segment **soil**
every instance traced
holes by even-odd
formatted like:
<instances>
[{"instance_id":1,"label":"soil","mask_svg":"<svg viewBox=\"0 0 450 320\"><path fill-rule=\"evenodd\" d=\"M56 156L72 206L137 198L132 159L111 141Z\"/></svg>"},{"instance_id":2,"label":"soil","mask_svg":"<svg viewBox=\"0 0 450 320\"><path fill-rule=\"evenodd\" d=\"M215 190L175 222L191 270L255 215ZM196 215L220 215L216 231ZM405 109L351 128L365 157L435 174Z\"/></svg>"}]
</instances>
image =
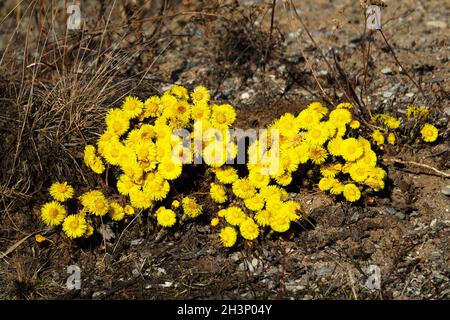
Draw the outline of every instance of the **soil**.
<instances>
[{"instance_id":1,"label":"soil","mask_svg":"<svg viewBox=\"0 0 450 320\"><path fill-rule=\"evenodd\" d=\"M250 243L242 242L233 249L222 248L206 218L197 223L187 222L167 231L158 229L144 214L125 224L111 227L114 238L71 241L58 232L49 231L39 219L39 206L48 199L47 189L53 179L61 178L86 187L99 182L93 177L81 177L76 169L70 175L62 167L44 162L43 176L39 175L37 155L43 154L32 149L21 155L19 174L28 175L28 189L17 179L17 185L8 185L7 173L11 165L21 114L10 98L15 92L4 79L0 83L0 98L6 111L0 117L0 140L6 153L2 156L2 206L0 234L0 252L8 252L0 264L0 299L446 299L450 298L450 200L441 190L450 180L429 169L411 164L402 165L380 160L388 173L386 192L366 196L359 204L351 205L320 192L315 185L294 186L289 195L301 203L306 219L297 229L283 236L269 235ZM220 1L216 10L211 10L213 1L171 1L156 44L147 47L130 31L121 46L123 50L144 46L144 54L128 65L122 75L137 74L152 65L144 82L133 83L133 93L142 96L161 91L175 81L189 87L202 84L210 88L216 101L231 103L237 110L236 126L242 128L262 128L286 112L297 113L311 101L340 102L355 93L364 107L359 109L361 119L368 119L367 113L387 112L401 117L409 104L427 105L432 111L432 120L441 132L439 140L431 145L414 141L388 146L380 158L393 158L425 164L449 173L449 116L444 110L449 107L450 82L448 41L450 4L443 1L385 1L388 6L382 9L383 34L395 53L395 58L379 31L364 38L364 17L358 2L349 0L293 1L314 42L292 13L279 0L275 11L274 26L270 34L271 7L263 1ZM65 154L59 149L46 149L46 160L56 150L57 160L81 166L83 145L76 145ZM81 268L81 290L68 290L66 284L70 264ZM375 288L366 282L374 278L369 268L379 270L380 288ZM83 136L90 142L101 129L93 126ZM364 57L370 40L371 50L367 73L365 73ZM38 244L33 237L38 232L46 235L48 241ZM0 34L0 53L5 52L6 34ZM0 22L9 8L9 0L0 9ZM156 14L160 8L149 7L147 14ZM52 79L43 79L44 85L52 85ZM201 192L205 186L200 184L193 186Z\"/></svg>"}]
</instances>

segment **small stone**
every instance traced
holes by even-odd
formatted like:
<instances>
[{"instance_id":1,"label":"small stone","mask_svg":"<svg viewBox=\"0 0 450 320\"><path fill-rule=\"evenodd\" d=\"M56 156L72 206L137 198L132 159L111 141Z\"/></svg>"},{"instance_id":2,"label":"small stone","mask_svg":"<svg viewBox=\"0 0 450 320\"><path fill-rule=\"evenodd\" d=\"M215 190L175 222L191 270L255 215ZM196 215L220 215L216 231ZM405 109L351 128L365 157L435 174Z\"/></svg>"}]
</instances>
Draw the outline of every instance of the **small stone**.
<instances>
[{"instance_id":1,"label":"small stone","mask_svg":"<svg viewBox=\"0 0 450 320\"><path fill-rule=\"evenodd\" d=\"M332 269L325 267L321 268L316 271L316 273L318 276L322 276L332 273L333 271Z\"/></svg>"},{"instance_id":2,"label":"small stone","mask_svg":"<svg viewBox=\"0 0 450 320\"><path fill-rule=\"evenodd\" d=\"M238 265L238 270L242 271L246 271L247 267L246 269L246 263L242 262Z\"/></svg>"},{"instance_id":3,"label":"small stone","mask_svg":"<svg viewBox=\"0 0 450 320\"><path fill-rule=\"evenodd\" d=\"M449 116L450 116L450 107L446 107L444 110L444 113Z\"/></svg>"},{"instance_id":4,"label":"small stone","mask_svg":"<svg viewBox=\"0 0 450 320\"><path fill-rule=\"evenodd\" d=\"M167 281L165 281L164 284L160 284L160 286L164 288L168 288L172 286L173 284L173 282Z\"/></svg>"},{"instance_id":5,"label":"small stone","mask_svg":"<svg viewBox=\"0 0 450 320\"><path fill-rule=\"evenodd\" d=\"M383 97L385 98L389 98L393 96L394 94L394 92L390 91L386 91L384 92L383 93Z\"/></svg>"},{"instance_id":6,"label":"small stone","mask_svg":"<svg viewBox=\"0 0 450 320\"><path fill-rule=\"evenodd\" d=\"M96 291L98 292L94 292L92 295L92 299L95 299L100 297L105 294L106 294L106 291Z\"/></svg>"},{"instance_id":7,"label":"small stone","mask_svg":"<svg viewBox=\"0 0 450 320\"><path fill-rule=\"evenodd\" d=\"M144 239L140 238L141 239L136 239L131 241L130 245L132 246L136 246L142 244L144 241Z\"/></svg>"},{"instance_id":8,"label":"small stone","mask_svg":"<svg viewBox=\"0 0 450 320\"><path fill-rule=\"evenodd\" d=\"M388 75L393 74L392 69L388 67L384 68L381 70L381 73Z\"/></svg>"},{"instance_id":9,"label":"small stone","mask_svg":"<svg viewBox=\"0 0 450 320\"><path fill-rule=\"evenodd\" d=\"M386 207L385 209L384 207L383 213L387 214L394 215L398 212L397 211L395 208L391 207Z\"/></svg>"},{"instance_id":10,"label":"small stone","mask_svg":"<svg viewBox=\"0 0 450 320\"><path fill-rule=\"evenodd\" d=\"M441 190L442 193L447 196L450 196L450 185L445 185L447 186L444 186Z\"/></svg>"},{"instance_id":11,"label":"small stone","mask_svg":"<svg viewBox=\"0 0 450 320\"><path fill-rule=\"evenodd\" d=\"M407 217L406 216L403 212L398 212L395 214L395 218L396 217L401 220L403 220Z\"/></svg>"},{"instance_id":12,"label":"small stone","mask_svg":"<svg viewBox=\"0 0 450 320\"><path fill-rule=\"evenodd\" d=\"M404 95L409 98L410 98L414 97L415 93L411 92L409 92Z\"/></svg>"},{"instance_id":13,"label":"small stone","mask_svg":"<svg viewBox=\"0 0 450 320\"><path fill-rule=\"evenodd\" d=\"M157 268L157 274L159 275L163 275L167 274L166 270L164 268L158 267Z\"/></svg>"},{"instance_id":14,"label":"small stone","mask_svg":"<svg viewBox=\"0 0 450 320\"><path fill-rule=\"evenodd\" d=\"M251 97L250 96L249 92L243 92L240 97L242 101L243 100L247 100Z\"/></svg>"},{"instance_id":15,"label":"small stone","mask_svg":"<svg viewBox=\"0 0 450 320\"><path fill-rule=\"evenodd\" d=\"M430 228L434 229L436 227L437 223L437 219L433 219L430 224Z\"/></svg>"},{"instance_id":16,"label":"small stone","mask_svg":"<svg viewBox=\"0 0 450 320\"><path fill-rule=\"evenodd\" d=\"M427 21L426 24L427 26L435 28L439 28L443 29L447 28L447 23L445 21L441 21L435 20L433 21Z\"/></svg>"},{"instance_id":17,"label":"small stone","mask_svg":"<svg viewBox=\"0 0 450 320\"><path fill-rule=\"evenodd\" d=\"M139 270L135 269L133 269L132 272L133 277L139 277L140 273Z\"/></svg>"}]
</instances>

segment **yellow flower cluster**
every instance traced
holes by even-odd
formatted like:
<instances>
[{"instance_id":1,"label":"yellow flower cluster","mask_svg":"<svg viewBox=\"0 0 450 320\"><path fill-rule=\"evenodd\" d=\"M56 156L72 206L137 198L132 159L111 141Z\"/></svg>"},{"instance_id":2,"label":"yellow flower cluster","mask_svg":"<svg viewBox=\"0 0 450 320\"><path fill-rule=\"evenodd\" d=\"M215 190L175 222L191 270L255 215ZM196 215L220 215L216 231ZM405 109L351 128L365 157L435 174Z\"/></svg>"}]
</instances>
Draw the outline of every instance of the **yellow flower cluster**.
<instances>
[{"instance_id":1,"label":"yellow flower cluster","mask_svg":"<svg viewBox=\"0 0 450 320\"><path fill-rule=\"evenodd\" d=\"M394 117L384 113L382 114L376 114L372 117L372 121L380 124L384 127L383 130L376 129L372 132L371 137L374 143L380 147L380 149L383 149L383 145L387 139L388 144L394 145L397 141L394 131L399 128L401 123L400 120Z\"/></svg>"},{"instance_id":2,"label":"yellow flower cluster","mask_svg":"<svg viewBox=\"0 0 450 320\"><path fill-rule=\"evenodd\" d=\"M357 130L361 124L351 116L352 105L347 103L340 104L332 111L316 101L296 116L290 113L285 114L271 124L267 129L268 137L262 136L248 147L248 175L241 177L232 166L217 167L212 169L216 180L210 184L210 195L213 201L220 205L228 201L230 205L221 209L211 221L212 227L222 223L223 227L219 234L222 244L227 247L233 246L237 239L238 232L245 240L254 240L267 228L276 232L287 232L292 224L302 218L300 203L288 199L288 194L284 187L290 185L296 175L303 175L308 167L316 168L321 176L318 187L335 195L341 195L350 202L359 200L363 189L368 187L377 190L383 189L386 172L377 165L377 157L369 141L362 137L357 137ZM394 128L394 121L387 119Z\"/></svg>"},{"instance_id":3,"label":"yellow flower cluster","mask_svg":"<svg viewBox=\"0 0 450 320\"><path fill-rule=\"evenodd\" d=\"M210 182L209 195L218 212L211 216L211 227L220 227L219 238L224 246L232 247L238 239L238 235L249 241L253 241L266 230L281 233L287 231L302 218L301 207L299 203L290 199L285 187L291 185L296 177L307 174L309 178L317 178L319 189L342 196L350 202L359 201L362 191L368 187L376 191L384 188L385 171L377 166L377 157L368 140L358 136L359 121L352 117L352 105L348 103L339 104L331 111L319 102L312 103L297 115L287 113L274 121L247 149L246 173L238 172L232 164L238 152L235 136L229 131L236 119L236 111L230 104L211 104L209 91L203 86L196 87L192 92L181 86L175 85L160 96L153 96L143 101L135 97L127 97L119 108L111 108L105 117L106 129L100 136L96 145L86 145L84 152L84 162L94 173L114 176L118 193L108 198L99 190L89 190L78 197L78 213L69 215L62 202L73 197L74 191L67 183L55 183L49 191L56 201L48 202L41 209L43 222L51 226L60 225L67 236L71 238L90 236L94 231L94 226L107 216L114 221L122 221L137 211L148 210L153 213L156 222L163 227L171 227L181 220L178 216L183 213L186 218L193 219L209 211L192 194L170 201L170 209L160 205L161 201L168 197L174 182L183 172L183 165L202 158L215 180ZM400 123L394 118L384 116L377 118L394 130ZM191 130L183 137L178 133L186 129ZM186 146L185 138L195 142Z\"/></svg>"},{"instance_id":4,"label":"yellow flower cluster","mask_svg":"<svg viewBox=\"0 0 450 320\"><path fill-rule=\"evenodd\" d=\"M102 217L108 214L112 220L117 221L123 220L126 215L134 215L135 211L133 207L129 205L122 206L118 203L114 201L108 201L101 191L94 190L86 192L77 198L82 208L75 214L68 214L65 201L73 199L74 191L73 187L64 182L54 182L50 188L50 194L54 200L43 205L41 209L41 217L44 223L50 226L57 226L62 225L62 229L67 236L73 239L83 237L88 237L92 235L94 231L94 224L96 215Z\"/></svg>"}]
</instances>

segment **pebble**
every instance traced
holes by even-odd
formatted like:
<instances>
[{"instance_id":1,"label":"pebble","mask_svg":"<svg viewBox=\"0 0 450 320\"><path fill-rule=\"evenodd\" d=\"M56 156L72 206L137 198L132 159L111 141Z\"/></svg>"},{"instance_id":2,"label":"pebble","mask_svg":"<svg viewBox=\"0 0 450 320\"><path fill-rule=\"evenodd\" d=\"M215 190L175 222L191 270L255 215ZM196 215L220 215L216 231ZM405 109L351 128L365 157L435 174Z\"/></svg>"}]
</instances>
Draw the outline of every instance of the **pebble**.
<instances>
[{"instance_id":1,"label":"pebble","mask_svg":"<svg viewBox=\"0 0 450 320\"><path fill-rule=\"evenodd\" d=\"M410 98L414 97L415 93L411 92L409 92L404 95L409 98Z\"/></svg>"},{"instance_id":2,"label":"pebble","mask_svg":"<svg viewBox=\"0 0 450 320\"><path fill-rule=\"evenodd\" d=\"M240 97L242 101L243 100L247 100L251 97L250 96L249 92L243 92Z\"/></svg>"},{"instance_id":3,"label":"pebble","mask_svg":"<svg viewBox=\"0 0 450 320\"><path fill-rule=\"evenodd\" d=\"M447 186L444 186L441 190L442 193L447 196L450 196L450 185L445 185Z\"/></svg>"},{"instance_id":4,"label":"pebble","mask_svg":"<svg viewBox=\"0 0 450 320\"><path fill-rule=\"evenodd\" d=\"M318 276L322 276L332 273L333 271L332 269L325 267L321 268L316 271L316 273Z\"/></svg>"},{"instance_id":5,"label":"pebble","mask_svg":"<svg viewBox=\"0 0 450 320\"><path fill-rule=\"evenodd\" d=\"M172 286L173 284L173 282L167 281L166 280L164 284L160 284L160 286L164 288L168 288Z\"/></svg>"},{"instance_id":6,"label":"pebble","mask_svg":"<svg viewBox=\"0 0 450 320\"><path fill-rule=\"evenodd\" d=\"M385 209L384 207L383 213L394 215L398 212L397 211L395 208L391 207L386 207Z\"/></svg>"},{"instance_id":7,"label":"pebble","mask_svg":"<svg viewBox=\"0 0 450 320\"><path fill-rule=\"evenodd\" d=\"M450 107L446 107L444 110L444 113L449 116L450 116Z\"/></svg>"},{"instance_id":8,"label":"pebble","mask_svg":"<svg viewBox=\"0 0 450 320\"><path fill-rule=\"evenodd\" d=\"M130 246L136 246L141 244L145 241L144 240L143 238L139 238L141 239L132 240L130 244L132 245Z\"/></svg>"},{"instance_id":9,"label":"pebble","mask_svg":"<svg viewBox=\"0 0 450 320\"><path fill-rule=\"evenodd\" d=\"M135 277L135 278L139 276L140 274L139 270L135 269L133 269L132 272L133 277Z\"/></svg>"},{"instance_id":10,"label":"pebble","mask_svg":"<svg viewBox=\"0 0 450 320\"><path fill-rule=\"evenodd\" d=\"M403 220L407 217L406 216L403 212L398 212L395 214L395 218L396 217L401 220Z\"/></svg>"},{"instance_id":11,"label":"pebble","mask_svg":"<svg viewBox=\"0 0 450 320\"><path fill-rule=\"evenodd\" d=\"M98 298L103 295L106 294L106 291L97 291L99 292L94 292L92 295L92 299L94 299Z\"/></svg>"},{"instance_id":12,"label":"pebble","mask_svg":"<svg viewBox=\"0 0 450 320\"><path fill-rule=\"evenodd\" d=\"M445 21L441 21L435 20L433 21L427 21L426 24L427 26L435 28L439 28L443 29L447 28L447 23Z\"/></svg>"},{"instance_id":13,"label":"pebble","mask_svg":"<svg viewBox=\"0 0 450 320\"><path fill-rule=\"evenodd\" d=\"M393 74L392 69L388 67L384 68L381 70L382 73L388 75Z\"/></svg>"}]
</instances>

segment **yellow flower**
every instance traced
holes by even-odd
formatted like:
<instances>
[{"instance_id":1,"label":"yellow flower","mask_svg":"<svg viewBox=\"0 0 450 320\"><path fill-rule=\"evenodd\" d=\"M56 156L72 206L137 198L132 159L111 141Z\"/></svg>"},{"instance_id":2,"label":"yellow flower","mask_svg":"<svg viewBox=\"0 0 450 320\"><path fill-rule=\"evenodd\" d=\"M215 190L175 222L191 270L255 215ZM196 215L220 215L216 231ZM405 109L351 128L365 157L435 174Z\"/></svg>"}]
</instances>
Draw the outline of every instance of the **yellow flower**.
<instances>
[{"instance_id":1,"label":"yellow flower","mask_svg":"<svg viewBox=\"0 0 450 320\"><path fill-rule=\"evenodd\" d=\"M267 185L269 186L265 186L260 189L260 193L264 200L267 201L274 199L280 200L282 197L282 190L279 186L271 185Z\"/></svg>"},{"instance_id":2,"label":"yellow flower","mask_svg":"<svg viewBox=\"0 0 450 320\"><path fill-rule=\"evenodd\" d=\"M323 177L319 182L318 186L321 191L326 191L330 190L333 184L334 179L332 178L327 177Z\"/></svg>"},{"instance_id":3,"label":"yellow flower","mask_svg":"<svg viewBox=\"0 0 450 320\"><path fill-rule=\"evenodd\" d=\"M159 175L149 174L146 178L144 183L144 187L143 189L144 191L148 196L151 200L159 201L165 199L170 190L170 186L168 182L165 180Z\"/></svg>"},{"instance_id":4,"label":"yellow flower","mask_svg":"<svg viewBox=\"0 0 450 320\"><path fill-rule=\"evenodd\" d=\"M322 147L321 146L313 145L312 145L309 150L310 158L313 163L319 165L325 162L328 155L327 151Z\"/></svg>"},{"instance_id":5,"label":"yellow flower","mask_svg":"<svg viewBox=\"0 0 450 320\"><path fill-rule=\"evenodd\" d=\"M109 213L113 221L119 221L123 219L125 215L125 213L124 208L117 203L115 202L111 202L110 204L110 208Z\"/></svg>"},{"instance_id":6,"label":"yellow flower","mask_svg":"<svg viewBox=\"0 0 450 320\"><path fill-rule=\"evenodd\" d=\"M119 179L117 183L117 190L118 190L120 194L127 196L133 188L139 188L139 186L132 181L127 175L123 174L119 177Z\"/></svg>"},{"instance_id":7,"label":"yellow flower","mask_svg":"<svg viewBox=\"0 0 450 320\"><path fill-rule=\"evenodd\" d=\"M210 195L214 202L219 203L223 203L227 201L227 195L225 190L223 186L219 185L220 184L211 183L210 186Z\"/></svg>"},{"instance_id":8,"label":"yellow flower","mask_svg":"<svg viewBox=\"0 0 450 320\"><path fill-rule=\"evenodd\" d=\"M352 109L353 107L353 105L352 104L348 102L343 102L345 103L341 103L336 106L336 109Z\"/></svg>"},{"instance_id":9,"label":"yellow flower","mask_svg":"<svg viewBox=\"0 0 450 320\"><path fill-rule=\"evenodd\" d=\"M95 146L91 145L86 145L84 151L84 160L85 164L89 166L89 165L93 160L96 156L96 151Z\"/></svg>"},{"instance_id":10,"label":"yellow flower","mask_svg":"<svg viewBox=\"0 0 450 320\"><path fill-rule=\"evenodd\" d=\"M126 215L134 215L135 213L135 211L133 207L129 205L125 205L124 207L124 211Z\"/></svg>"},{"instance_id":11,"label":"yellow flower","mask_svg":"<svg viewBox=\"0 0 450 320\"><path fill-rule=\"evenodd\" d=\"M139 116L142 112L144 104L136 97L129 96L127 97L126 97L122 107L122 109L129 119L130 118L135 118Z\"/></svg>"},{"instance_id":12,"label":"yellow flower","mask_svg":"<svg viewBox=\"0 0 450 320\"><path fill-rule=\"evenodd\" d=\"M352 120L349 125L350 127L350 128L354 129L358 129L360 126L360 122L357 120Z\"/></svg>"},{"instance_id":13,"label":"yellow flower","mask_svg":"<svg viewBox=\"0 0 450 320\"><path fill-rule=\"evenodd\" d=\"M349 172L351 179L355 181L356 182L363 182L368 176L368 167L361 162L358 161L358 162L351 164L349 168Z\"/></svg>"},{"instance_id":14,"label":"yellow flower","mask_svg":"<svg viewBox=\"0 0 450 320\"><path fill-rule=\"evenodd\" d=\"M158 171L162 177L168 180L173 180L177 178L181 175L182 171L182 164L180 163L174 163L170 157L163 159L162 160L158 167Z\"/></svg>"},{"instance_id":15,"label":"yellow flower","mask_svg":"<svg viewBox=\"0 0 450 320\"><path fill-rule=\"evenodd\" d=\"M418 119L426 118L428 116L429 112L429 110L420 106L412 105L407 108L406 113L407 117L412 117Z\"/></svg>"},{"instance_id":16,"label":"yellow flower","mask_svg":"<svg viewBox=\"0 0 450 320\"><path fill-rule=\"evenodd\" d=\"M292 181L292 175L288 172L286 172L281 175L279 175L275 176L275 179L276 183L282 186L288 186Z\"/></svg>"},{"instance_id":17,"label":"yellow flower","mask_svg":"<svg viewBox=\"0 0 450 320\"><path fill-rule=\"evenodd\" d=\"M210 96L210 94L207 88L203 86L196 86L191 94L192 102L193 100L194 104L199 103L205 103L209 102Z\"/></svg>"},{"instance_id":18,"label":"yellow flower","mask_svg":"<svg viewBox=\"0 0 450 320\"><path fill-rule=\"evenodd\" d=\"M174 200L171 205L171 207L176 209L180 207L180 202L178 200Z\"/></svg>"},{"instance_id":19,"label":"yellow flower","mask_svg":"<svg viewBox=\"0 0 450 320\"><path fill-rule=\"evenodd\" d=\"M396 138L394 134L393 133L389 133L387 138L388 142L392 145L394 145L396 141Z\"/></svg>"},{"instance_id":20,"label":"yellow flower","mask_svg":"<svg viewBox=\"0 0 450 320\"><path fill-rule=\"evenodd\" d=\"M335 124L343 125L351 122L352 118L350 111L347 110L347 109L339 108L341 109L336 109L330 112L329 119L329 121Z\"/></svg>"},{"instance_id":21,"label":"yellow flower","mask_svg":"<svg viewBox=\"0 0 450 320\"><path fill-rule=\"evenodd\" d=\"M341 155L341 147L343 140L342 138L338 137L333 139L332 139L328 142L327 147L328 150L330 154L334 156L338 156Z\"/></svg>"},{"instance_id":22,"label":"yellow flower","mask_svg":"<svg viewBox=\"0 0 450 320\"><path fill-rule=\"evenodd\" d=\"M437 139L438 135L438 131L435 126L434 126L430 124L426 124L422 127L421 132L421 134L424 141L427 142L433 142Z\"/></svg>"},{"instance_id":23,"label":"yellow flower","mask_svg":"<svg viewBox=\"0 0 450 320\"><path fill-rule=\"evenodd\" d=\"M94 229L92 225L88 223L86 223L86 230L83 236L87 238L91 236L94 232Z\"/></svg>"},{"instance_id":24,"label":"yellow flower","mask_svg":"<svg viewBox=\"0 0 450 320\"><path fill-rule=\"evenodd\" d=\"M373 141L379 146L383 144L384 144L385 139L382 133L377 129L378 130L374 130L371 136L372 136Z\"/></svg>"},{"instance_id":25,"label":"yellow flower","mask_svg":"<svg viewBox=\"0 0 450 320\"><path fill-rule=\"evenodd\" d=\"M357 139L352 138L348 138L343 140L341 146L341 151L343 158L347 161L354 161L361 157L364 153L364 149Z\"/></svg>"},{"instance_id":26,"label":"yellow flower","mask_svg":"<svg viewBox=\"0 0 450 320\"><path fill-rule=\"evenodd\" d=\"M225 247L231 247L236 243L237 237L237 233L235 229L231 227L224 227L219 234L220 239L222 243Z\"/></svg>"},{"instance_id":27,"label":"yellow flower","mask_svg":"<svg viewBox=\"0 0 450 320\"><path fill-rule=\"evenodd\" d=\"M188 90L184 87L179 85L174 84L171 89L171 92L176 96L181 99L186 100L188 100L189 96L188 94Z\"/></svg>"},{"instance_id":28,"label":"yellow flower","mask_svg":"<svg viewBox=\"0 0 450 320\"><path fill-rule=\"evenodd\" d=\"M250 198L244 200L244 203L245 205L249 210L256 211L262 210L265 204L265 202L263 198L260 194L256 194L256 195Z\"/></svg>"},{"instance_id":29,"label":"yellow flower","mask_svg":"<svg viewBox=\"0 0 450 320\"><path fill-rule=\"evenodd\" d=\"M238 197L243 199L247 199L255 195L256 191L255 187L251 184L248 178L244 178L246 179L239 179L234 182L232 186L233 193Z\"/></svg>"},{"instance_id":30,"label":"yellow flower","mask_svg":"<svg viewBox=\"0 0 450 320\"><path fill-rule=\"evenodd\" d=\"M232 123L233 124L236 118L236 114L235 110L231 105L227 104L222 104L224 105L213 105L212 108L211 122L214 127L219 128L229 127Z\"/></svg>"},{"instance_id":31,"label":"yellow flower","mask_svg":"<svg viewBox=\"0 0 450 320\"><path fill-rule=\"evenodd\" d=\"M225 163L227 159L227 154L226 152L224 143L220 141L213 141L215 142L210 142L203 150L203 159L206 164L213 167L219 167L225 164Z\"/></svg>"},{"instance_id":32,"label":"yellow flower","mask_svg":"<svg viewBox=\"0 0 450 320\"><path fill-rule=\"evenodd\" d=\"M164 207L160 207L156 212L157 223L162 226L165 227L169 227L173 226L176 222L176 216L175 212L171 210Z\"/></svg>"},{"instance_id":33,"label":"yellow flower","mask_svg":"<svg viewBox=\"0 0 450 320\"><path fill-rule=\"evenodd\" d=\"M247 217L241 208L235 206L231 206L226 209L225 216L226 221L231 225L235 226L239 226Z\"/></svg>"},{"instance_id":34,"label":"yellow flower","mask_svg":"<svg viewBox=\"0 0 450 320\"><path fill-rule=\"evenodd\" d=\"M62 226L63 230L68 237L73 239L76 238L82 237L85 233L87 228L87 226L86 222L84 218L79 216L80 215L70 215L65 218L65 219Z\"/></svg>"},{"instance_id":35,"label":"yellow flower","mask_svg":"<svg viewBox=\"0 0 450 320\"><path fill-rule=\"evenodd\" d=\"M93 190L85 193L81 196L81 202L84 207L90 212L98 216L102 216L108 213L109 209L109 205L108 202L104 196L101 192L97 190Z\"/></svg>"},{"instance_id":36,"label":"yellow flower","mask_svg":"<svg viewBox=\"0 0 450 320\"><path fill-rule=\"evenodd\" d=\"M210 224L212 227L216 227L219 223L221 221L217 218L213 218L212 220L211 218Z\"/></svg>"},{"instance_id":37,"label":"yellow flower","mask_svg":"<svg viewBox=\"0 0 450 320\"><path fill-rule=\"evenodd\" d=\"M270 181L270 176L266 174L262 174L260 168L256 168L252 170L250 170L248 177L251 185L258 189L268 185Z\"/></svg>"},{"instance_id":38,"label":"yellow flower","mask_svg":"<svg viewBox=\"0 0 450 320\"><path fill-rule=\"evenodd\" d=\"M63 221L67 214L67 212L65 208L59 203L55 201L53 201L43 205L41 209L41 217L44 223L50 226L55 226L60 225L62 221Z\"/></svg>"},{"instance_id":39,"label":"yellow flower","mask_svg":"<svg viewBox=\"0 0 450 320\"><path fill-rule=\"evenodd\" d=\"M313 102L309 104L307 108L308 109L315 111L321 114L322 115L326 115L328 112L328 108L327 108L321 104L323 103L317 102Z\"/></svg>"},{"instance_id":40,"label":"yellow flower","mask_svg":"<svg viewBox=\"0 0 450 320\"><path fill-rule=\"evenodd\" d=\"M299 128L306 129L310 128L314 126L319 123L320 119L322 118L322 114L314 110L310 109L306 109L302 111L301 111L297 117L296 119L298 123Z\"/></svg>"},{"instance_id":41,"label":"yellow flower","mask_svg":"<svg viewBox=\"0 0 450 320\"><path fill-rule=\"evenodd\" d=\"M251 241L257 238L259 234L259 229L257 224L251 218L247 218L245 221L240 224L239 229L241 234L243 238Z\"/></svg>"},{"instance_id":42,"label":"yellow flower","mask_svg":"<svg viewBox=\"0 0 450 320\"><path fill-rule=\"evenodd\" d=\"M184 197L182 200L183 209L185 214L190 218L194 218L198 216L202 213L202 206L197 203L196 199L195 199L188 197Z\"/></svg>"},{"instance_id":43,"label":"yellow flower","mask_svg":"<svg viewBox=\"0 0 450 320\"><path fill-rule=\"evenodd\" d=\"M133 188L132 190L131 188L129 195L131 204L134 208L143 209L147 209L153 206L151 194L147 192L143 191L138 188Z\"/></svg>"},{"instance_id":44,"label":"yellow flower","mask_svg":"<svg viewBox=\"0 0 450 320\"><path fill-rule=\"evenodd\" d=\"M255 214L254 218L258 224L259 225L263 227L268 226L270 225L270 221L271 213L267 210L261 210L263 211L259 211Z\"/></svg>"},{"instance_id":45,"label":"yellow flower","mask_svg":"<svg viewBox=\"0 0 450 320\"><path fill-rule=\"evenodd\" d=\"M320 169L320 173L321 171L322 176L330 178L334 178L339 172L340 171L337 167L336 165L330 165L326 166L322 166Z\"/></svg>"},{"instance_id":46,"label":"yellow flower","mask_svg":"<svg viewBox=\"0 0 450 320\"><path fill-rule=\"evenodd\" d=\"M121 142L114 140L112 140L104 144L104 153L103 155L106 161L112 165L118 165L120 161L123 154L127 154L125 147Z\"/></svg>"},{"instance_id":47,"label":"yellow flower","mask_svg":"<svg viewBox=\"0 0 450 320\"><path fill-rule=\"evenodd\" d=\"M279 211L275 212L272 212L270 216L270 225L271 229L277 232L281 233L285 232L289 230L291 221L290 220L283 212Z\"/></svg>"},{"instance_id":48,"label":"yellow flower","mask_svg":"<svg viewBox=\"0 0 450 320\"><path fill-rule=\"evenodd\" d=\"M206 103L197 103L193 105L191 111L191 118L197 121L202 121L209 120L210 115L211 111L209 105Z\"/></svg>"},{"instance_id":49,"label":"yellow flower","mask_svg":"<svg viewBox=\"0 0 450 320\"><path fill-rule=\"evenodd\" d=\"M63 202L68 199L72 198L74 191L73 187L72 187L65 182L60 183L58 182L54 182L50 188L50 194L54 199L58 201Z\"/></svg>"},{"instance_id":50,"label":"yellow flower","mask_svg":"<svg viewBox=\"0 0 450 320\"><path fill-rule=\"evenodd\" d=\"M343 194L347 201L354 202L360 199L361 194L360 191L356 185L352 184L347 184L344 186L343 193Z\"/></svg>"},{"instance_id":51,"label":"yellow flower","mask_svg":"<svg viewBox=\"0 0 450 320\"><path fill-rule=\"evenodd\" d=\"M35 240L37 243L41 243L47 240L45 237L40 234L36 234L35 236Z\"/></svg>"},{"instance_id":52,"label":"yellow flower","mask_svg":"<svg viewBox=\"0 0 450 320\"><path fill-rule=\"evenodd\" d=\"M310 127L306 135L306 139L309 144L318 145L322 145L328 140L329 136L329 131L327 126L319 123L317 125Z\"/></svg>"},{"instance_id":53,"label":"yellow flower","mask_svg":"<svg viewBox=\"0 0 450 320\"><path fill-rule=\"evenodd\" d=\"M115 135L120 136L124 134L129 128L130 125L129 120L129 116L123 111L119 109L113 108L108 111L105 120L107 126L107 130Z\"/></svg>"},{"instance_id":54,"label":"yellow flower","mask_svg":"<svg viewBox=\"0 0 450 320\"><path fill-rule=\"evenodd\" d=\"M344 185L336 179L333 179L331 188L330 189L330 193L336 195L337 195L341 194L344 190Z\"/></svg>"},{"instance_id":55,"label":"yellow flower","mask_svg":"<svg viewBox=\"0 0 450 320\"><path fill-rule=\"evenodd\" d=\"M222 183L225 184L230 184L234 182L239 178L237 172L234 168L230 167L224 167L220 168L216 168L214 171L218 180Z\"/></svg>"},{"instance_id":56,"label":"yellow flower","mask_svg":"<svg viewBox=\"0 0 450 320\"><path fill-rule=\"evenodd\" d=\"M95 156L92 160L88 165L89 167L94 173L101 174L104 172L105 168L104 164L100 157Z\"/></svg>"},{"instance_id":57,"label":"yellow flower","mask_svg":"<svg viewBox=\"0 0 450 320\"><path fill-rule=\"evenodd\" d=\"M151 98L146 99L143 105L143 112L138 120L142 121L147 118L152 117L156 117L158 114L160 102L160 98L155 96L149 97Z\"/></svg>"}]
</instances>

